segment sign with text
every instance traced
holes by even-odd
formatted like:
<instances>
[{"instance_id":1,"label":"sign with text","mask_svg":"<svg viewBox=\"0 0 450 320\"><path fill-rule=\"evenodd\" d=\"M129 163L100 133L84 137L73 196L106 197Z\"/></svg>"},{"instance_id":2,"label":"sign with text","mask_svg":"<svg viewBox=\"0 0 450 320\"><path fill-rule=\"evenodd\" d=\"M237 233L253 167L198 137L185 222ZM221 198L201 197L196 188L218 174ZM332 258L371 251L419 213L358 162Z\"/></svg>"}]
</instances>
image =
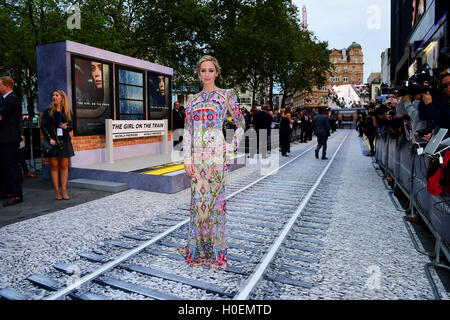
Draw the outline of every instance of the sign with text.
<instances>
[{"instance_id":1,"label":"sign with text","mask_svg":"<svg viewBox=\"0 0 450 320\"><path fill-rule=\"evenodd\" d=\"M105 154L106 162L114 163L113 142L114 139L120 139L140 137L159 136L163 136L162 147L162 152L166 154L168 153L168 119L160 120L118 120L106 119L105 122L106 133L105 137L106 141L106 149Z\"/></svg>"},{"instance_id":2,"label":"sign with text","mask_svg":"<svg viewBox=\"0 0 450 320\"><path fill-rule=\"evenodd\" d=\"M113 139L128 138L143 137L163 135L166 130L164 120L112 120L112 131Z\"/></svg>"}]
</instances>

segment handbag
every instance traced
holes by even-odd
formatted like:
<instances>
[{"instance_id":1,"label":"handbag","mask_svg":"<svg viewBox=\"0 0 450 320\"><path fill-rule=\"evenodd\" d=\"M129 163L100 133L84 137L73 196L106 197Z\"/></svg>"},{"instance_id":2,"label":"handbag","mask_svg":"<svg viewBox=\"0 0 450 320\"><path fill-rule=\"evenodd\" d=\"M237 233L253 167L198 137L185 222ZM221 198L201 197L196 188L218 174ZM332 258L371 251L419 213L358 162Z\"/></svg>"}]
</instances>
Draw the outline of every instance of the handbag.
<instances>
[{"instance_id":1,"label":"handbag","mask_svg":"<svg viewBox=\"0 0 450 320\"><path fill-rule=\"evenodd\" d=\"M46 157L55 157L57 156L57 152L56 145L51 145L45 138L41 146L41 151L44 155Z\"/></svg>"}]
</instances>

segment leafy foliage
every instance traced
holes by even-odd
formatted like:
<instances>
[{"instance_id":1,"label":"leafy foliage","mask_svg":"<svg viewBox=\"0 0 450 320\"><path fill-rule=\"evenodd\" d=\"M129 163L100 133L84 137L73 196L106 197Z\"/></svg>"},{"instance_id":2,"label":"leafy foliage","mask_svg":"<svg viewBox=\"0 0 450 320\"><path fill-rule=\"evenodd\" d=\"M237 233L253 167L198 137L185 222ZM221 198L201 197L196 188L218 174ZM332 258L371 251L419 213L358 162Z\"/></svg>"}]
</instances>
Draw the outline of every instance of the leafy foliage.
<instances>
[{"instance_id":1,"label":"leafy foliage","mask_svg":"<svg viewBox=\"0 0 450 320\"><path fill-rule=\"evenodd\" d=\"M154 0L79 0L75 2L67 0L0 0L0 24L2 28L0 35L0 75L9 74L16 82L16 91L21 98L26 98L29 106L29 113L33 115L33 107L37 94L36 59L36 45L69 40L165 65L174 68L174 81L178 85L199 83L195 70L196 63L203 54L212 54L218 58L222 66L221 87L246 87L253 91L254 97L259 92L265 94L269 86L272 93L274 83L279 85L287 97L296 91L324 83L329 66L327 43L318 42L311 33L303 32L298 19L299 13L297 7L287 0L174 0L170 1ZM81 29L68 29L66 23L70 13L65 11L74 3L81 9Z\"/></svg>"}]
</instances>

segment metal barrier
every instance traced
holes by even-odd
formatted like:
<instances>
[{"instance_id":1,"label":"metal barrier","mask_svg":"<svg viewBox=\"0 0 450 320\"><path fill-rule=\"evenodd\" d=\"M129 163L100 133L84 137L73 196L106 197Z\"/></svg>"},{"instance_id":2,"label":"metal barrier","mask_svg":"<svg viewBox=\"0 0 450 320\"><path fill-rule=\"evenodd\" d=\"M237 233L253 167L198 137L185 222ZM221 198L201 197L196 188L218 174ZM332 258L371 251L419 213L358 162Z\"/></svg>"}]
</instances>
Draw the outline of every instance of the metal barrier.
<instances>
[{"instance_id":1,"label":"metal barrier","mask_svg":"<svg viewBox=\"0 0 450 320\"><path fill-rule=\"evenodd\" d=\"M426 264L425 268L426 274L429 280L436 298L440 299L437 287L432 278L429 269L432 267L450 270L449 266L441 264L441 253L450 262L450 252L449 248L450 240L450 196L434 196L427 192L427 170L430 158L423 154L419 156L417 152L418 146L406 141L397 144L396 139L385 132L384 134L376 136L376 150L375 155L377 163L385 171L385 176L391 175L394 181L394 190L397 186L405 195L409 201L409 209L412 215L416 212L419 214L435 238L435 245L434 252L428 252L419 248L418 242L415 238L407 222L404 220L410 236L417 250L421 253L434 258L433 262Z\"/></svg>"}]
</instances>

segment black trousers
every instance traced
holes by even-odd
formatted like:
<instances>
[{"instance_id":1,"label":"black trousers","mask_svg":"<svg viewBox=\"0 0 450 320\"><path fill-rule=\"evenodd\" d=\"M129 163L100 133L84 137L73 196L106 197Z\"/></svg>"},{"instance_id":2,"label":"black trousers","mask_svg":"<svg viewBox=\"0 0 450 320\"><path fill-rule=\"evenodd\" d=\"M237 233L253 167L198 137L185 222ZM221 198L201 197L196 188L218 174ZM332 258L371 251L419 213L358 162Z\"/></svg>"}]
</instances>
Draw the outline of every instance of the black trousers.
<instances>
[{"instance_id":1,"label":"black trousers","mask_svg":"<svg viewBox=\"0 0 450 320\"><path fill-rule=\"evenodd\" d=\"M325 157L326 155L327 145L328 135L321 135L317 136L318 145L316 149L316 150L318 153L323 146L322 153L322 157Z\"/></svg>"},{"instance_id":2,"label":"black trousers","mask_svg":"<svg viewBox=\"0 0 450 320\"><path fill-rule=\"evenodd\" d=\"M290 131L289 127L287 128L280 128L280 144L282 155L286 155L288 151L289 153L290 151Z\"/></svg>"},{"instance_id":3,"label":"black trousers","mask_svg":"<svg viewBox=\"0 0 450 320\"><path fill-rule=\"evenodd\" d=\"M19 164L19 142L14 142L10 143L0 143L0 165L1 175L2 179L1 184L2 193L11 194L15 197L23 197L23 193L22 188L23 177L22 170Z\"/></svg>"},{"instance_id":4,"label":"black trousers","mask_svg":"<svg viewBox=\"0 0 450 320\"><path fill-rule=\"evenodd\" d=\"M268 130L266 129L257 129L255 128L257 136L257 152L258 154L261 153L262 157L265 158L267 157L268 143L267 145L268 137ZM260 132L260 130L266 130L267 138L265 138L263 132ZM262 142L261 150L260 148L260 142ZM260 138L261 135L261 140Z\"/></svg>"},{"instance_id":5,"label":"black trousers","mask_svg":"<svg viewBox=\"0 0 450 320\"><path fill-rule=\"evenodd\" d=\"M23 149L19 149L19 163L21 167L23 175L29 173L29 171L28 167L26 163L25 157Z\"/></svg>"}]
</instances>

